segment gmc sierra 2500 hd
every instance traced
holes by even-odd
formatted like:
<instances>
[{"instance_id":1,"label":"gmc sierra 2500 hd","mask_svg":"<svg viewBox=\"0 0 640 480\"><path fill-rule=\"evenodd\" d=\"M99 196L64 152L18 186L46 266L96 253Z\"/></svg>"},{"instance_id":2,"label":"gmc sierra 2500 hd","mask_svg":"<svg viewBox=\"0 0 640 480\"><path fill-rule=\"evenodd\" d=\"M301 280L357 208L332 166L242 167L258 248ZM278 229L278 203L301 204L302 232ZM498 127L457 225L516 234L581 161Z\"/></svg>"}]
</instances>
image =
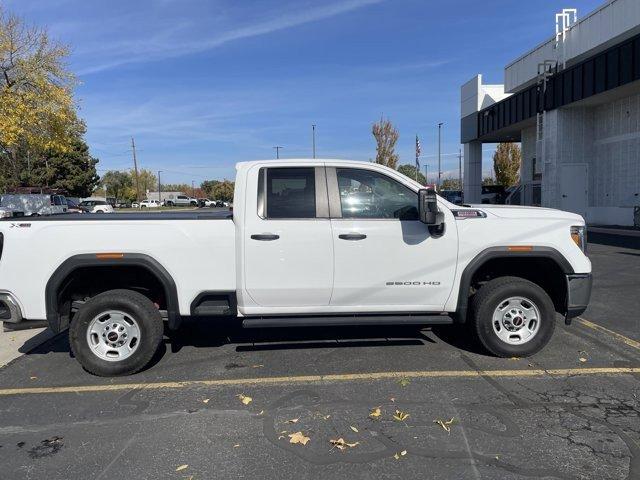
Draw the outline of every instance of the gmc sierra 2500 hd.
<instances>
[{"instance_id":1,"label":"gmc sierra 2500 hd","mask_svg":"<svg viewBox=\"0 0 640 480\"><path fill-rule=\"evenodd\" d=\"M0 316L6 329L46 322L55 333L68 328L72 352L86 370L97 375L126 375L140 370L148 363L161 343L165 319L170 329L176 329L185 315L212 321L221 316L237 317L245 328L390 324L438 325L463 323L492 355L525 357L541 350L553 334L557 311L568 321L585 310L591 291L591 263L585 255L585 223L580 215L544 208L453 205L396 171L374 163L329 160L286 160L237 164L233 215L195 212L99 216L77 215L0 220Z\"/></svg>"}]
</instances>

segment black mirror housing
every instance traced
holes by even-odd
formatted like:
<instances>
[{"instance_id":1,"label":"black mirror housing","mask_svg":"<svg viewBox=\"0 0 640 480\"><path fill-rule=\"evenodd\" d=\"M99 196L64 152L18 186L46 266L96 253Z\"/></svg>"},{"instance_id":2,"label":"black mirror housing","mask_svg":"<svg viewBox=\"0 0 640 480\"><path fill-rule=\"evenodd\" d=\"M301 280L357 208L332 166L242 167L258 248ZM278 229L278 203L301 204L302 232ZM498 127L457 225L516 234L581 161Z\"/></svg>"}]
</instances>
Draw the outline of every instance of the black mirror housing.
<instances>
[{"instance_id":1,"label":"black mirror housing","mask_svg":"<svg viewBox=\"0 0 640 480\"><path fill-rule=\"evenodd\" d=\"M438 214L437 196L435 190L431 189L419 189L419 220L427 225L436 225L442 222L442 216Z\"/></svg>"}]
</instances>

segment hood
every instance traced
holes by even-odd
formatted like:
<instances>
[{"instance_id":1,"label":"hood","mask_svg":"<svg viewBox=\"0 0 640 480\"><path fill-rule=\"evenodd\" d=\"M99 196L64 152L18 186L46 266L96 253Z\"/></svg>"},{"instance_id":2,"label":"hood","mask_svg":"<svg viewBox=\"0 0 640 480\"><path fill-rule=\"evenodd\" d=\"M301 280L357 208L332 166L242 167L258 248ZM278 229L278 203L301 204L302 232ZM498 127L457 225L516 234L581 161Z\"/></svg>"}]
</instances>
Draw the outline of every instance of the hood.
<instances>
[{"instance_id":1,"label":"hood","mask_svg":"<svg viewBox=\"0 0 640 480\"><path fill-rule=\"evenodd\" d=\"M574 213L550 208L529 206L481 204L479 205L472 205L472 207L502 218L511 218L560 219L574 221L578 224L584 224L584 220L582 216Z\"/></svg>"}]
</instances>

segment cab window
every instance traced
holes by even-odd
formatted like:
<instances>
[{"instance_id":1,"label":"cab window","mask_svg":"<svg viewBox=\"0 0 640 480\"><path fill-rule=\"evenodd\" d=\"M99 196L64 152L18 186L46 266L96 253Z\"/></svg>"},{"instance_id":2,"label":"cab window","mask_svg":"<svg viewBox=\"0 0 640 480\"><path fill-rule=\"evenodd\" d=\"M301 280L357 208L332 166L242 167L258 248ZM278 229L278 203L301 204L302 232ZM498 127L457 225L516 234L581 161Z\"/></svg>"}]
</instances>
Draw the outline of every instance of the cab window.
<instances>
[{"instance_id":1,"label":"cab window","mask_svg":"<svg viewBox=\"0 0 640 480\"><path fill-rule=\"evenodd\" d=\"M271 219L293 219L316 218L315 168L296 168L273 168L261 169L259 176L259 208L261 216Z\"/></svg>"},{"instance_id":2,"label":"cab window","mask_svg":"<svg viewBox=\"0 0 640 480\"><path fill-rule=\"evenodd\" d=\"M418 194L394 179L380 173L371 170L347 168L337 168L336 171L341 204L342 218L381 219L418 220Z\"/></svg>"}]
</instances>

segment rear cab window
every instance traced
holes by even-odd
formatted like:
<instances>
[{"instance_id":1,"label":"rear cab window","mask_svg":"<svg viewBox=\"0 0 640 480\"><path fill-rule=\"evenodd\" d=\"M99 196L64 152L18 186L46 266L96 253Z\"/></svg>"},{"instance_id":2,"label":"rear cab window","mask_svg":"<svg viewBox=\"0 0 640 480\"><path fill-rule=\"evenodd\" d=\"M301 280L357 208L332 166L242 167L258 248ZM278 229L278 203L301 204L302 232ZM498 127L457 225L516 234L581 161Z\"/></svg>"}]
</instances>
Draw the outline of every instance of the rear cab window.
<instances>
[{"instance_id":1,"label":"rear cab window","mask_svg":"<svg viewBox=\"0 0 640 480\"><path fill-rule=\"evenodd\" d=\"M271 167L261 169L259 174L258 199L258 208L259 216L266 219L305 219L316 218L316 167Z\"/></svg>"}]
</instances>

